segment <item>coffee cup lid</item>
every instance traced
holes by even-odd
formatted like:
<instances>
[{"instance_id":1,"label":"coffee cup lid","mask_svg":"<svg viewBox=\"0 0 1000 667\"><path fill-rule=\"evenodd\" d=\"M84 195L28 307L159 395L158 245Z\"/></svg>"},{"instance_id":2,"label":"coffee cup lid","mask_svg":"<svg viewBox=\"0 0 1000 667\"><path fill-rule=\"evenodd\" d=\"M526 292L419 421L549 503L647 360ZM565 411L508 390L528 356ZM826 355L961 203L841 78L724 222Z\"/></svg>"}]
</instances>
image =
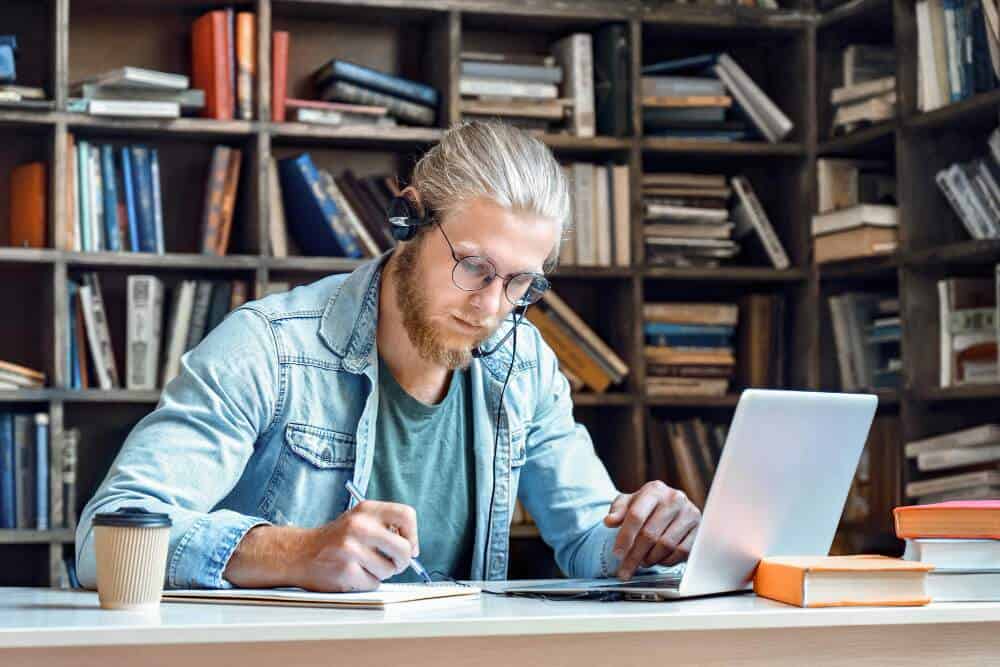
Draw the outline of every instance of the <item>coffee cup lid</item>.
<instances>
[{"instance_id":1,"label":"coffee cup lid","mask_svg":"<svg viewBox=\"0 0 1000 667\"><path fill-rule=\"evenodd\" d=\"M131 527L149 528L170 527L172 523L168 514L152 512L140 507L123 507L113 512L99 513L94 516L93 525L98 526Z\"/></svg>"}]
</instances>

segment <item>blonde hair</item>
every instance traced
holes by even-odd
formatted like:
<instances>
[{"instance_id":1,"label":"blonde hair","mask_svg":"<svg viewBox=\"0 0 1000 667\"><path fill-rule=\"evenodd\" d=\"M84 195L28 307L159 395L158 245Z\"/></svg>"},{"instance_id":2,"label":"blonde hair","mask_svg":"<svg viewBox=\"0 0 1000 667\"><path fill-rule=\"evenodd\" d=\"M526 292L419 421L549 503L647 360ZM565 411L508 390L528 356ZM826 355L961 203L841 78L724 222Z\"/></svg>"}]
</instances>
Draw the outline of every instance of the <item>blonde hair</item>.
<instances>
[{"instance_id":1,"label":"blonde hair","mask_svg":"<svg viewBox=\"0 0 1000 667\"><path fill-rule=\"evenodd\" d=\"M464 202L477 197L486 197L516 213L527 213L554 220L559 226L558 242L545 263L546 271L554 268L563 236L570 225L570 202L567 178L549 148L541 141L522 130L507 124L491 121L471 121L456 125L446 131L439 142L420 158L414 168L410 185L418 191L424 208L442 217Z\"/></svg>"}]
</instances>

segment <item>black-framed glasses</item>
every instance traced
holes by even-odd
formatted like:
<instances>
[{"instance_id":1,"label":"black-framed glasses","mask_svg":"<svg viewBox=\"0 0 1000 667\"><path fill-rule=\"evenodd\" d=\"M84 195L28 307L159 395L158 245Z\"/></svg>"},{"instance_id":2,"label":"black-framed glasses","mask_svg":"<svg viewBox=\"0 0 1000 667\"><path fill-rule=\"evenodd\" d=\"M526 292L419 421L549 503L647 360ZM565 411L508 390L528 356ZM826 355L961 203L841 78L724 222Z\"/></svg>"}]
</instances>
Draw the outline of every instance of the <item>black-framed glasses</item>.
<instances>
[{"instance_id":1,"label":"black-framed glasses","mask_svg":"<svg viewBox=\"0 0 1000 667\"><path fill-rule=\"evenodd\" d=\"M485 257L475 256L458 257L452 244L440 223L436 223L448 245L455 264L452 274L454 285L465 291L477 291L485 288L498 276L503 280L505 297L513 306L526 306L537 302L551 285L543 274L532 272L522 272L504 276L500 275L492 261Z\"/></svg>"}]
</instances>

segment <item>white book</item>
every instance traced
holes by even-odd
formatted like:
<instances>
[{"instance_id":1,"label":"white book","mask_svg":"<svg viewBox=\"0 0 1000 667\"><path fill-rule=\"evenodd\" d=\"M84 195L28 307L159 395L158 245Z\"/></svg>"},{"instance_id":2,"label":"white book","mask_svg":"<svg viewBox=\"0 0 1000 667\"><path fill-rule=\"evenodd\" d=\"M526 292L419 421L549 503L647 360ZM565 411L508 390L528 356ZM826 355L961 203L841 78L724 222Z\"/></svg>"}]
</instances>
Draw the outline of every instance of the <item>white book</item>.
<instances>
[{"instance_id":1,"label":"white book","mask_svg":"<svg viewBox=\"0 0 1000 667\"><path fill-rule=\"evenodd\" d=\"M130 275L127 280L127 297L126 388L134 390L150 390L156 388L161 334L161 326L163 303L163 282L153 275Z\"/></svg>"},{"instance_id":2,"label":"white book","mask_svg":"<svg viewBox=\"0 0 1000 667\"><path fill-rule=\"evenodd\" d=\"M927 538L925 539L907 539L903 559L927 563L935 566L935 571L945 570L1000 569L1000 540L986 539L955 539Z\"/></svg>"},{"instance_id":3,"label":"white book","mask_svg":"<svg viewBox=\"0 0 1000 667\"><path fill-rule=\"evenodd\" d=\"M197 280L184 280L175 290L169 326L170 327L162 374L161 386L165 387L179 372L180 360L186 349L186 344L189 331L197 284Z\"/></svg>"},{"instance_id":4,"label":"white book","mask_svg":"<svg viewBox=\"0 0 1000 667\"><path fill-rule=\"evenodd\" d=\"M948 69L947 37L945 28L944 5L944 0L928 0L929 13L936 83L935 88L938 92L939 107L950 103L950 77ZM991 3L987 2L984 6L984 10Z\"/></svg>"},{"instance_id":5,"label":"white book","mask_svg":"<svg viewBox=\"0 0 1000 667\"><path fill-rule=\"evenodd\" d=\"M596 258L596 249L594 235L595 228L593 199L592 195L594 174L594 166L589 163L576 162L572 164L573 177L572 181L573 189L573 201L576 223L575 236L576 264L580 266L594 266Z\"/></svg>"},{"instance_id":6,"label":"white book","mask_svg":"<svg viewBox=\"0 0 1000 667\"><path fill-rule=\"evenodd\" d=\"M627 267L631 265L630 183L629 169L627 165L614 165L612 169L612 193L614 216L615 257L613 262L618 266Z\"/></svg>"},{"instance_id":7,"label":"white book","mask_svg":"<svg viewBox=\"0 0 1000 667\"><path fill-rule=\"evenodd\" d=\"M872 80L850 86L842 86L832 90L830 99L832 104L837 105L858 101L875 96L884 94L894 90L896 85L896 80L894 76L890 76Z\"/></svg>"},{"instance_id":8,"label":"white book","mask_svg":"<svg viewBox=\"0 0 1000 667\"><path fill-rule=\"evenodd\" d=\"M479 77L461 76L459 84L460 95L470 97L479 96L525 98L545 100L558 98L558 87L554 84L493 79Z\"/></svg>"},{"instance_id":9,"label":"white book","mask_svg":"<svg viewBox=\"0 0 1000 667\"><path fill-rule=\"evenodd\" d=\"M867 99L862 101L844 105L837 108L834 115L833 123L834 127L865 121L876 122L894 117L897 98L896 91Z\"/></svg>"},{"instance_id":10,"label":"white book","mask_svg":"<svg viewBox=\"0 0 1000 667\"><path fill-rule=\"evenodd\" d=\"M947 433L910 442L905 445L905 457L914 458L920 454L932 451L962 447L968 447L1000 443L1000 425L991 423Z\"/></svg>"},{"instance_id":11,"label":"white book","mask_svg":"<svg viewBox=\"0 0 1000 667\"><path fill-rule=\"evenodd\" d=\"M0 380L25 388L39 388L43 386L43 382L33 378L26 377L20 374L0 369Z\"/></svg>"},{"instance_id":12,"label":"white book","mask_svg":"<svg viewBox=\"0 0 1000 667\"><path fill-rule=\"evenodd\" d=\"M1000 460L1000 444L963 448L957 448L924 453L917 456L917 468L921 471L929 471L990 462Z\"/></svg>"},{"instance_id":13,"label":"white book","mask_svg":"<svg viewBox=\"0 0 1000 667\"><path fill-rule=\"evenodd\" d=\"M724 209L702 208L687 206L651 203L646 202L644 206L646 220L657 220L661 219L682 220L694 222L725 222L729 216L728 210Z\"/></svg>"},{"instance_id":14,"label":"white book","mask_svg":"<svg viewBox=\"0 0 1000 667\"><path fill-rule=\"evenodd\" d=\"M973 488L1000 486L1000 470L981 470L972 472L940 476L930 479L906 483L905 491L908 498L925 497L940 494L965 491Z\"/></svg>"},{"instance_id":15,"label":"white book","mask_svg":"<svg viewBox=\"0 0 1000 667\"><path fill-rule=\"evenodd\" d=\"M950 570L932 571L928 573L926 584L927 593L933 602L967 602L1000 601L1000 568L992 571L974 570Z\"/></svg>"},{"instance_id":16,"label":"white book","mask_svg":"<svg viewBox=\"0 0 1000 667\"><path fill-rule=\"evenodd\" d=\"M571 126L574 134L581 137L594 137L596 129L592 38L589 33L575 33L556 42L553 46L553 52L564 72L563 96L573 100L573 110L571 120Z\"/></svg>"},{"instance_id":17,"label":"white book","mask_svg":"<svg viewBox=\"0 0 1000 667\"><path fill-rule=\"evenodd\" d=\"M480 596L480 589L474 586L448 582L435 582L430 584L382 583L374 590L362 592L334 593L314 592L296 588L244 589L178 589L164 591L163 600L167 602L202 602L214 604L226 603L263 604L318 607L383 608L393 604L443 598L455 598L455 602Z\"/></svg>"},{"instance_id":18,"label":"white book","mask_svg":"<svg viewBox=\"0 0 1000 667\"><path fill-rule=\"evenodd\" d=\"M164 72L138 67L126 66L101 73L81 81L75 82L73 86L80 86L85 83L89 83L104 86L128 87L133 88L138 87L165 90L181 91L187 89L189 85L189 79L186 75Z\"/></svg>"},{"instance_id":19,"label":"white book","mask_svg":"<svg viewBox=\"0 0 1000 667\"><path fill-rule=\"evenodd\" d=\"M718 62L713 69L733 96L748 114L754 123L770 142L775 143L785 138L793 128L793 124L788 118L727 53L719 56Z\"/></svg>"},{"instance_id":20,"label":"white book","mask_svg":"<svg viewBox=\"0 0 1000 667\"><path fill-rule=\"evenodd\" d=\"M604 267L611 267L611 220L609 186L609 168L604 165L594 165L595 186L593 192L595 211L595 221L596 265Z\"/></svg>"},{"instance_id":21,"label":"white book","mask_svg":"<svg viewBox=\"0 0 1000 667\"><path fill-rule=\"evenodd\" d=\"M737 238L741 238L749 234L751 230L755 231L774 267L781 270L789 268L790 261L767 215L755 194L748 180L742 176L732 177L731 182L739 202L734 211L734 220L736 224L734 233Z\"/></svg>"},{"instance_id":22,"label":"white book","mask_svg":"<svg viewBox=\"0 0 1000 667\"><path fill-rule=\"evenodd\" d=\"M87 284L81 285L80 294L88 342L100 389L113 389L118 386L118 380L103 301L96 275L88 276Z\"/></svg>"},{"instance_id":23,"label":"white book","mask_svg":"<svg viewBox=\"0 0 1000 667\"><path fill-rule=\"evenodd\" d=\"M268 230L271 252L273 257L288 257L288 242L286 220L283 204L279 177L275 158L271 157L268 163L269 212L268 225Z\"/></svg>"},{"instance_id":24,"label":"white book","mask_svg":"<svg viewBox=\"0 0 1000 667\"><path fill-rule=\"evenodd\" d=\"M579 215L578 204L576 200L576 187L572 165L568 164L560 165L567 183L570 199L571 211L569 229L565 230L560 247L560 254L559 263L568 266L577 266L576 245L577 230L579 223Z\"/></svg>"},{"instance_id":25,"label":"white book","mask_svg":"<svg viewBox=\"0 0 1000 667\"><path fill-rule=\"evenodd\" d=\"M892 205L878 204L860 204L851 207L812 216L811 229L812 236L816 236L848 230L863 226L892 227L898 227L898 208Z\"/></svg>"},{"instance_id":26,"label":"white book","mask_svg":"<svg viewBox=\"0 0 1000 667\"><path fill-rule=\"evenodd\" d=\"M951 308L950 303L948 284L948 280L940 280L937 282L939 309L939 379L940 387L945 388L952 385L953 370L952 365L952 340L951 329L949 325Z\"/></svg>"},{"instance_id":27,"label":"white book","mask_svg":"<svg viewBox=\"0 0 1000 667\"><path fill-rule=\"evenodd\" d=\"M103 177L100 165L100 146L91 143L88 155L89 182L90 186L88 194L90 198L90 226L91 239L94 244L93 251L107 251L107 242L104 215L103 182Z\"/></svg>"},{"instance_id":28,"label":"white book","mask_svg":"<svg viewBox=\"0 0 1000 667\"><path fill-rule=\"evenodd\" d=\"M942 94L938 84L936 56L934 50L934 38L931 23L931 12L928 0L921 0L915 4L918 39L918 51L919 91L920 95L919 106L921 110L926 111L935 109L944 105Z\"/></svg>"},{"instance_id":29,"label":"white book","mask_svg":"<svg viewBox=\"0 0 1000 667\"><path fill-rule=\"evenodd\" d=\"M89 100L86 107L89 114L97 116L120 117L165 118L178 118L180 114L180 105L176 102L124 100Z\"/></svg>"}]
</instances>

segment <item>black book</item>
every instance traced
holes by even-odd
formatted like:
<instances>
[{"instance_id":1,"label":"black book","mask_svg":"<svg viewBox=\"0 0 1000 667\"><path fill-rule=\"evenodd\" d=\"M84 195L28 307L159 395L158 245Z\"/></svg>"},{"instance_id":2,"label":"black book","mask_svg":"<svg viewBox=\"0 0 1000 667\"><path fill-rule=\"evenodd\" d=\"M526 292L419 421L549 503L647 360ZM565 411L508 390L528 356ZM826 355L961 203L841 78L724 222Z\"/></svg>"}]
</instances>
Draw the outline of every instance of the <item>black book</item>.
<instances>
[{"instance_id":1,"label":"black book","mask_svg":"<svg viewBox=\"0 0 1000 667\"><path fill-rule=\"evenodd\" d=\"M621 137L631 134L629 101L630 97L629 84L629 50L627 24L615 23L603 26L597 30L594 36L594 79L596 130L598 135Z\"/></svg>"}]
</instances>

